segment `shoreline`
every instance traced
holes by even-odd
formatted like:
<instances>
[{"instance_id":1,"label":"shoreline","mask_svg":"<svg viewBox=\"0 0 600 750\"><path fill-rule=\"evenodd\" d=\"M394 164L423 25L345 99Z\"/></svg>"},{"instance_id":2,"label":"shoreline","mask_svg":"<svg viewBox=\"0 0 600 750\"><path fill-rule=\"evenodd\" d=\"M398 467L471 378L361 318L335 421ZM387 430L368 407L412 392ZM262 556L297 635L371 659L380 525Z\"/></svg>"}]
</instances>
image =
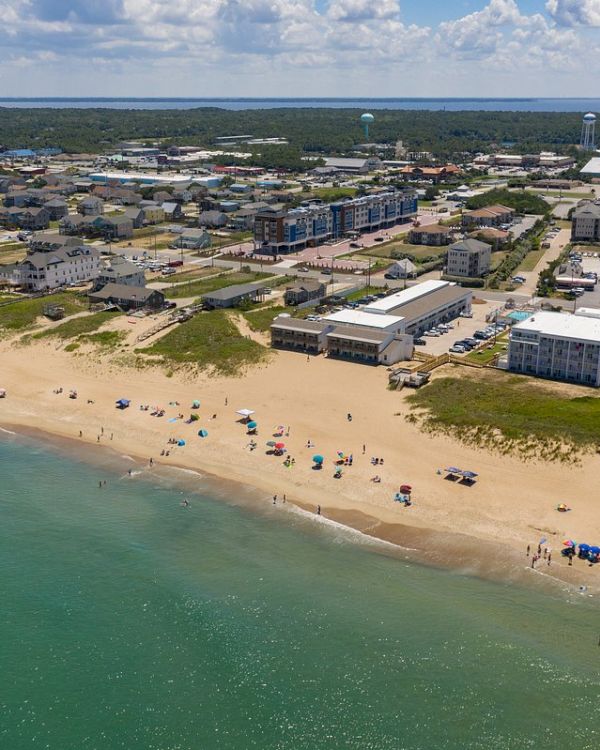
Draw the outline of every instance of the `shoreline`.
<instances>
[{"instance_id":1,"label":"shoreline","mask_svg":"<svg viewBox=\"0 0 600 750\"><path fill-rule=\"evenodd\" d=\"M591 492L600 468L600 456L585 457L575 466L558 465L495 454L448 437L424 433L403 418L410 411L403 393L386 390L387 374L384 369L316 358L307 361L291 353L277 352L266 365L247 370L241 377L213 377L202 372L163 373L156 368L132 369L92 352L72 356L49 343L31 344L25 349L6 341L0 342L3 370L1 386L7 389L7 398L0 400L0 424L19 433L33 433L71 441L70 445L108 447L116 455L133 457L144 466L151 456L157 466L193 471L214 482L237 482L234 494L254 492L260 505L270 505L274 493L310 514L321 504L323 516L372 538L410 549L415 561L501 580L531 580L525 549L543 539L553 553L552 567L543 563L537 571L575 590L583 583L594 592L600 591L599 573L578 560L570 568L560 554L563 538L592 542L600 540L600 510ZM282 438L297 462L290 469L264 449L277 424L285 424L290 436ZM439 477L436 468L455 464L479 471L479 481L471 487L458 486ZM247 450L250 437L235 412L242 407L255 410L259 428L257 451ZM343 480L333 480L333 459L339 450L355 456L353 466L344 470ZM413 505L408 509L393 501L393 494L404 481L413 485ZM193 399L200 399L199 421L186 424L176 415L188 416ZM160 404L167 412L161 419L139 409L140 404ZM312 471L311 456L317 452L327 457L323 471ZM572 498L573 513L557 514L556 503ZM123 411L115 409L116 398L132 398L132 407ZM385 465L372 467L369 456L385 457ZM187 446L179 448L166 441L184 438ZM76 387L80 398L70 401L67 391ZM199 426L209 431L206 440L196 437ZM375 471L382 476L380 485L370 481ZM161 449L170 449L170 456L159 456ZM60 396L54 392L59 385L65 389Z\"/></svg>"},{"instance_id":2,"label":"shoreline","mask_svg":"<svg viewBox=\"0 0 600 750\"><path fill-rule=\"evenodd\" d=\"M152 467L139 455L124 453L109 445L100 445L96 451L93 443L35 427L5 423L0 425L0 432L18 440L30 440L78 461L82 460L89 465L97 465L100 472L107 467L114 472L117 462L132 461L139 468L132 474L131 479L141 476L143 481L165 483L184 495L183 487L190 494L206 492L214 502L226 502L236 507L273 517L273 513L286 512L299 516L303 522L312 525L311 532L319 527L329 534L339 529L351 544L366 545L371 552L385 555L406 563L502 584L513 583L522 587L543 585L550 594L557 594L559 588L567 594L579 594L580 581L569 581L544 566L533 570L528 566L519 563L520 557L514 552L499 565L484 565L485 556L481 556L481 541L467 535L454 535L449 538L434 529L418 528L396 523L387 523L359 511L331 508L329 513L319 515L302 499L288 498L285 504L279 503L276 510L258 487L244 486L241 482L201 469L193 469L183 464L154 462ZM500 552L498 544L488 541L483 543L486 553ZM187 486L194 478L202 480L206 487ZM588 585L585 594L591 598L598 592Z\"/></svg>"}]
</instances>

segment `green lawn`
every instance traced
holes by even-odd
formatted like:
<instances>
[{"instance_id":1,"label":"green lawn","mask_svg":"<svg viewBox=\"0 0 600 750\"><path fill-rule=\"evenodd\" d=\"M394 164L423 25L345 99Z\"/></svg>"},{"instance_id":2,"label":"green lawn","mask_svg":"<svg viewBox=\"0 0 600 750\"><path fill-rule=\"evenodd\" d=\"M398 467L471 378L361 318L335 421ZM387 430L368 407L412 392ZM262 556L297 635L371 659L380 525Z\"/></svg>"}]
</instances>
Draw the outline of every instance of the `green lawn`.
<instances>
[{"instance_id":1,"label":"green lawn","mask_svg":"<svg viewBox=\"0 0 600 750\"><path fill-rule=\"evenodd\" d=\"M516 270L512 275L514 275L520 271L532 271L548 250L548 248L544 248L540 247L539 250L532 251L527 254L521 263Z\"/></svg>"},{"instance_id":2,"label":"green lawn","mask_svg":"<svg viewBox=\"0 0 600 750\"><path fill-rule=\"evenodd\" d=\"M508 335L504 334L502 337L498 337L496 344L488 344L481 349L469 352L466 356L465 359L472 362L485 365L490 363L497 355L505 352L508 341Z\"/></svg>"},{"instance_id":3,"label":"green lawn","mask_svg":"<svg viewBox=\"0 0 600 750\"><path fill-rule=\"evenodd\" d=\"M140 354L159 355L165 365L180 366L193 366L203 369L214 369L218 374L240 375L247 366L260 363L268 358L269 350L257 343L242 336L226 311L212 311L195 315L192 319L176 327L149 348L136 350Z\"/></svg>"},{"instance_id":4,"label":"green lawn","mask_svg":"<svg viewBox=\"0 0 600 750\"><path fill-rule=\"evenodd\" d=\"M203 266L193 266L187 270L182 271L175 274L158 276L155 280L161 282L176 283L192 281L215 275L223 272L219 267Z\"/></svg>"},{"instance_id":5,"label":"green lawn","mask_svg":"<svg viewBox=\"0 0 600 750\"><path fill-rule=\"evenodd\" d=\"M256 310L243 312L243 315L248 322L250 328L254 331L265 332L269 331L271 323L273 322L274 318L283 313L293 314L295 308L278 305L279 306L270 306L261 308Z\"/></svg>"},{"instance_id":6,"label":"green lawn","mask_svg":"<svg viewBox=\"0 0 600 750\"><path fill-rule=\"evenodd\" d=\"M166 296L171 299L194 297L198 297L206 293L237 284L242 284L256 282L270 277L270 274L262 273L232 272L226 272L208 279L194 281L178 285L165 291Z\"/></svg>"},{"instance_id":7,"label":"green lawn","mask_svg":"<svg viewBox=\"0 0 600 750\"><path fill-rule=\"evenodd\" d=\"M87 309L87 299L72 292L65 292L44 297L32 299L26 299L0 307L0 333L23 331L35 324L37 318L43 315L43 309L48 304L64 306L66 317Z\"/></svg>"},{"instance_id":8,"label":"green lawn","mask_svg":"<svg viewBox=\"0 0 600 750\"><path fill-rule=\"evenodd\" d=\"M310 190L310 193L316 197L326 202L334 202L346 197L355 197L358 189L350 187L330 187L332 188L324 187L321 188L314 188Z\"/></svg>"},{"instance_id":9,"label":"green lawn","mask_svg":"<svg viewBox=\"0 0 600 750\"><path fill-rule=\"evenodd\" d=\"M238 243L240 244L252 239L252 233L248 231L233 232L225 236L220 236L212 232L210 232L212 240L212 248L217 249L221 247L232 245Z\"/></svg>"},{"instance_id":10,"label":"green lawn","mask_svg":"<svg viewBox=\"0 0 600 750\"><path fill-rule=\"evenodd\" d=\"M117 313L113 312L100 312L68 320L55 327L41 331L33 335L33 339L39 339L51 337L57 337L64 340L72 339L85 334L89 334L96 331L100 327L111 320Z\"/></svg>"},{"instance_id":11,"label":"green lawn","mask_svg":"<svg viewBox=\"0 0 600 750\"><path fill-rule=\"evenodd\" d=\"M514 452L523 457L540 457L551 460L573 460L573 451L595 449L599 443L600 398L594 396L568 397L560 395L549 386L533 379L495 371L467 373L465 368L460 377L441 377L407 398L413 409L423 410L422 425L425 430L451 435L469 443L477 444L507 453ZM413 413L408 419L420 421L418 416Z\"/></svg>"},{"instance_id":12,"label":"green lawn","mask_svg":"<svg viewBox=\"0 0 600 750\"><path fill-rule=\"evenodd\" d=\"M361 254L375 257L393 259L403 253L409 255L419 261L425 258L432 257L439 257L447 254L447 246L437 246L417 245L401 242L394 241L387 243L382 243L378 246L376 245L370 248L361 250Z\"/></svg>"}]
</instances>

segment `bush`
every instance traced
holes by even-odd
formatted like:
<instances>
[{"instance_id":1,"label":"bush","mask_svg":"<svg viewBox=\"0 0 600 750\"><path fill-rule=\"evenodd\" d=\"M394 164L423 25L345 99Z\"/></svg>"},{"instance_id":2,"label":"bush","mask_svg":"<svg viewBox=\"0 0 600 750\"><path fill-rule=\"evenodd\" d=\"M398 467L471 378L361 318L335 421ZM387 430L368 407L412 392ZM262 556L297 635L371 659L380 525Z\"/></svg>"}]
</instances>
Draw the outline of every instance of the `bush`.
<instances>
[{"instance_id":1,"label":"bush","mask_svg":"<svg viewBox=\"0 0 600 750\"><path fill-rule=\"evenodd\" d=\"M510 191L506 189L494 189L487 192L469 199L466 204L467 209L472 210L495 204L500 204L512 208L518 213L539 214L544 216L549 214L551 210L551 206L541 197L533 193L523 191Z\"/></svg>"}]
</instances>

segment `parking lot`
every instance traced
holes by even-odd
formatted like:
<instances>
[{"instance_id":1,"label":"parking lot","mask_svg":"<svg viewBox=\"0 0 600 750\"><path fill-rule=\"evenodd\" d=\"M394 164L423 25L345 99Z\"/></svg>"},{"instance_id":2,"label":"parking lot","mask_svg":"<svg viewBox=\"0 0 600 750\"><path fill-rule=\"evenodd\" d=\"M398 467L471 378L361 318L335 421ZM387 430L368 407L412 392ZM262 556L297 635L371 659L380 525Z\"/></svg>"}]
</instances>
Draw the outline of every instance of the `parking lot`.
<instances>
[{"instance_id":1,"label":"parking lot","mask_svg":"<svg viewBox=\"0 0 600 750\"><path fill-rule=\"evenodd\" d=\"M436 356L448 352L450 347L458 340L467 337L471 337L476 330L485 328L487 324L485 319L487 314L498 308L498 303L483 301L481 304L477 303L472 305L473 318L458 318L451 322L454 327L446 333L443 334L438 337L423 337L427 344L421 346L417 346L416 349L425 353Z\"/></svg>"},{"instance_id":2,"label":"parking lot","mask_svg":"<svg viewBox=\"0 0 600 750\"><path fill-rule=\"evenodd\" d=\"M577 300L577 307L589 307L600 308L600 284L596 284L593 290L585 291ZM596 272L600 278L600 257L594 257L590 252L590 256L582 255L581 263L584 273ZM600 255L600 248L596 252Z\"/></svg>"}]
</instances>

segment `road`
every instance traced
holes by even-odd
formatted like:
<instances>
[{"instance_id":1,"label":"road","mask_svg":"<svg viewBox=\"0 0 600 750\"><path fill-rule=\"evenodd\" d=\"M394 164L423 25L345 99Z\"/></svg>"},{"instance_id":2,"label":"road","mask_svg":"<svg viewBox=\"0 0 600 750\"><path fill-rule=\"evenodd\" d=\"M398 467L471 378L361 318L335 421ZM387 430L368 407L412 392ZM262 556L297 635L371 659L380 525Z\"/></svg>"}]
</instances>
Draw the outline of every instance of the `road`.
<instances>
[{"instance_id":1,"label":"road","mask_svg":"<svg viewBox=\"0 0 600 750\"><path fill-rule=\"evenodd\" d=\"M564 247L570 240L570 230L565 228L560 230L551 241L550 246L543 255L536 265L533 271L521 273L527 280L518 288L518 293L530 297L534 295L536 290L539 273L546 267L548 263L558 258Z\"/></svg>"}]
</instances>

